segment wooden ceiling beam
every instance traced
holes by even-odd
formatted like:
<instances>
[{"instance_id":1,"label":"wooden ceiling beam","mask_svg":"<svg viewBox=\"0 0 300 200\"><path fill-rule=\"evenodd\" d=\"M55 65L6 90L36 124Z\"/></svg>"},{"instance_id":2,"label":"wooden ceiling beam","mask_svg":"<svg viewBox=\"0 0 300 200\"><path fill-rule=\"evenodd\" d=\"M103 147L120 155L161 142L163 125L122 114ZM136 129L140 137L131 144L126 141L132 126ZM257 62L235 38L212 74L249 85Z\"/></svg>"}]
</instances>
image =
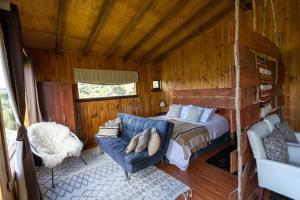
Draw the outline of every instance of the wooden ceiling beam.
<instances>
[{"instance_id":1,"label":"wooden ceiling beam","mask_svg":"<svg viewBox=\"0 0 300 200\"><path fill-rule=\"evenodd\" d=\"M62 38L63 22L63 18L66 5L66 1L64 0L59 0L58 3L57 17L56 28L56 33L55 48L55 52L58 53L58 52L61 48Z\"/></svg>"},{"instance_id":2,"label":"wooden ceiling beam","mask_svg":"<svg viewBox=\"0 0 300 200\"><path fill-rule=\"evenodd\" d=\"M106 18L108 15L111 9L110 9L112 5L113 1L114 0L104 0L103 4L97 16L96 20L94 24L91 32L89 36L82 52L85 56L88 55L96 38L96 37L102 28Z\"/></svg>"},{"instance_id":3,"label":"wooden ceiling beam","mask_svg":"<svg viewBox=\"0 0 300 200\"><path fill-rule=\"evenodd\" d=\"M203 15L218 4L219 2L219 0L211 0L202 7L191 17L186 21L169 34L162 40L153 47L143 56L141 60L142 62L146 62L151 59L151 58L156 50L167 44L169 41L183 30L184 30L186 26L188 26L194 22L200 17Z\"/></svg>"},{"instance_id":4,"label":"wooden ceiling beam","mask_svg":"<svg viewBox=\"0 0 300 200\"><path fill-rule=\"evenodd\" d=\"M154 62L158 62L163 58L170 54L171 52L180 47L184 45L184 44L192 39L198 35L204 32L213 26L217 23L223 18L229 14L234 10L234 5L232 5L227 8L223 10L223 11L212 18L208 20L203 24L199 26L196 30L193 31L189 34L180 40L164 52L160 55L154 58L153 60Z\"/></svg>"},{"instance_id":5,"label":"wooden ceiling beam","mask_svg":"<svg viewBox=\"0 0 300 200\"><path fill-rule=\"evenodd\" d=\"M129 23L121 33L118 37L113 43L107 52L106 57L107 58L111 57L116 50L124 39L125 39L130 32L148 10L153 2L155 1L151 0L145 0L141 8L134 16L130 21Z\"/></svg>"},{"instance_id":6,"label":"wooden ceiling beam","mask_svg":"<svg viewBox=\"0 0 300 200\"><path fill-rule=\"evenodd\" d=\"M181 10L190 0L179 0L175 5L174 7L170 9L170 10L166 16L159 21L144 37L128 50L128 51L124 57L124 60L128 60L135 52L139 47L140 47L159 30L165 25Z\"/></svg>"}]
</instances>

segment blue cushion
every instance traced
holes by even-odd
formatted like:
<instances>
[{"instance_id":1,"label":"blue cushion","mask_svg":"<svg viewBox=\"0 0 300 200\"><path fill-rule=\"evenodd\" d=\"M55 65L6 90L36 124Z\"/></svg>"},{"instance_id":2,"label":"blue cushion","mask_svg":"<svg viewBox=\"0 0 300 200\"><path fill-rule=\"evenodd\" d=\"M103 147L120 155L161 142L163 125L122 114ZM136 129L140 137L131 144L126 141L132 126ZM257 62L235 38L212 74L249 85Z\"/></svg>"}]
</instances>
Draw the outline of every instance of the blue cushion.
<instances>
[{"instance_id":1,"label":"blue cushion","mask_svg":"<svg viewBox=\"0 0 300 200\"><path fill-rule=\"evenodd\" d=\"M148 158L149 156L147 149L143 151L138 153L133 152L126 155L125 158L126 161L131 164L138 161L143 160Z\"/></svg>"},{"instance_id":2,"label":"blue cushion","mask_svg":"<svg viewBox=\"0 0 300 200\"><path fill-rule=\"evenodd\" d=\"M111 157L125 170L132 173L138 171L156 163L160 161L166 153L171 137L173 129L173 124L169 122L161 120L154 120L121 113L117 115L122 119L122 132L118 138L106 137L97 137L97 142L106 153ZM157 129L160 135L161 141L161 145L158 152L154 156L149 157L147 149L144 151L137 153L131 153L126 155L125 151L130 141L130 139L147 128L150 129L154 127Z\"/></svg>"}]
</instances>

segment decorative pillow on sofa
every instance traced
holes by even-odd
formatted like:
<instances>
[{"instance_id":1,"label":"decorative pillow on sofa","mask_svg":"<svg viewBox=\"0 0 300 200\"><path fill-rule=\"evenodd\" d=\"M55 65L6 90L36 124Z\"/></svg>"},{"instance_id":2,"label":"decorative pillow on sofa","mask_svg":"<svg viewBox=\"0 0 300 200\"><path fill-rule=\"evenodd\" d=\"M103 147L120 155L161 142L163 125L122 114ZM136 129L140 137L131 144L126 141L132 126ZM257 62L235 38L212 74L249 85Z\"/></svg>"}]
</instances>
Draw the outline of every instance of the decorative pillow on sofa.
<instances>
[{"instance_id":1,"label":"decorative pillow on sofa","mask_svg":"<svg viewBox=\"0 0 300 200\"><path fill-rule=\"evenodd\" d=\"M172 104L171 106L170 104L169 110L167 114L168 117L173 118L179 118L181 113L181 109L182 109L181 105Z\"/></svg>"},{"instance_id":2,"label":"decorative pillow on sofa","mask_svg":"<svg viewBox=\"0 0 300 200\"><path fill-rule=\"evenodd\" d=\"M264 138L263 139L263 143L266 153L267 158L271 160L282 162L286 162L285 163L288 161L288 146L282 134L276 129L274 129L274 131L268 136Z\"/></svg>"},{"instance_id":3,"label":"decorative pillow on sofa","mask_svg":"<svg viewBox=\"0 0 300 200\"><path fill-rule=\"evenodd\" d=\"M130 153L134 151L135 151L136 148L138 144L139 138L143 132L140 133L136 135L132 138L131 138L130 142L127 147L125 153L126 151L126 154Z\"/></svg>"},{"instance_id":4,"label":"decorative pillow on sofa","mask_svg":"<svg viewBox=\"0 0 300 200\"><path fill-rule=\"evenodd\" d=\"M113 137L117 137L119 132L119 127L99 127L99 131L97 135L97 136L104 137L110 136Z\"/></svg>"},{"instance_id":5,"label":"decorative pillow on sofa","mask_svg":"<svg viewBox=\"0 0 300 200\"><path fill-rule=\"evenodd\" d=\"M296 143L298 143L298 141L296 137L295 132L292 130L287 122L283 121L284 122L281 122L277 124L275 124L275 128L278 129L279 132L283 135L287 142Z\"/></svg>"},{"instance_id":6,"label":"decorative pillow on sofa","mask_svg":"<svg viewBox=\"0 0 300 200\"><path fill-rule=\"evenodd\" d=\"M156 128L154 126L151 130L150 139L149 138L148 148L148 152L149 156L155 155L158 151L160 147L161 141L160 136Z\"/></svg>"},{"instance_id":7,"label":"decorative pillow on sofa","mask_svg":"<svg viewBox=\"0 0 300 200\"><path fill-rule=\"evenodd\" d=\"M145 129L141 134L138 139L138 143L135 149L135 153L138 153L146 149L147 148L150 136L150 131L149 129Z\"/></svg>"},{"instance_id":8,"label":"decorative pillow on sofa","mask_svg":"<svg viewBox=\"0 0 300 200\"><path fill-rule=\"evenodd\" d=\"M118 127L121 132L122 130L122 122L120 117L115 118L117 119L109 120L109 121L105 123L105 127Z\"/></svg>"},{"instance_id":9,"label":"decorative pillow on sofa","mask_svg":"<svg viewBox=\"0 0 300 200\"><path fill-rule=\"evenodd\" d=\"M203 108L192 106L191 105L188 109L187 115L186 115L185 119L189 121L195 122L199 122L203 109Z\"/></svg>"}]
</instances>

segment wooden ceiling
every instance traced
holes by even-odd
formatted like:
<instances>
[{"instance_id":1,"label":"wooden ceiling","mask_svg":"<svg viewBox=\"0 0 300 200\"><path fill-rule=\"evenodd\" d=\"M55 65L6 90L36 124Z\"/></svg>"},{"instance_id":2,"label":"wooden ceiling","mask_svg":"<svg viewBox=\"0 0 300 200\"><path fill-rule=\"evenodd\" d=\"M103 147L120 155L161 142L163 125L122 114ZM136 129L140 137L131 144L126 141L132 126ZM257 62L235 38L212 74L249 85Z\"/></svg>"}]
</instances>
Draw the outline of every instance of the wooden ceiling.
<instances>
[{"instance_id":1,"label":"wooden ceiling","mask_svg":"<svg viewBox=\"0 0 300 200\"><path fill-rule=\"evenodd\" d=\"M174 49L180 46L191 38L205 30L218 21L234 9L234 0L11 0L11 3L17 4L20 12L23 40L24 46L28 47L50 49L55 49L58 51L68 51L81 52L85 54L97 54L107 57L121 57L125 59L132 59L145 62L159 59Z\"/></svg>"}]
</instances>

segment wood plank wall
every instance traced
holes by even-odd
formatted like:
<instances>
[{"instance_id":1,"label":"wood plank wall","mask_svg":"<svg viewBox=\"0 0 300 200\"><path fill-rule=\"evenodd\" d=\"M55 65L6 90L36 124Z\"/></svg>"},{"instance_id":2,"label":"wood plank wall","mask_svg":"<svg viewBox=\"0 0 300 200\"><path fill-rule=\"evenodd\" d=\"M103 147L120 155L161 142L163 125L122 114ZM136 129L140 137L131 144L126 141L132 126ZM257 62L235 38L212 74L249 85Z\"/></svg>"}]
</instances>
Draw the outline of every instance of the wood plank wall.
<instances>
[{"instance_id":1,"label":"wood plank wall","mask_svg":"<svg viewBox=\"0 0 300 200\"><path fill-rule=\"evenodd\" d=\"M172 98L172 91L175 89L189 89L230 87L229 72L229 66L233 61L232 45L228 41L228 30L227 21L234 16L232 15L222 20L211 29L188 42L182 47L173 52L159 64L161 68L161 76L163 88L163 97L170 105ZM286 1L278 0L274 0L278 30L279 47L282 53L282 59L285 65L284 97L283 118L288 121L295 130L300 131L300 108L297 104L300 98L300 41L299 37L300 33L300 24L298 20L300 17L300 2L297 0L290 0ZM267 12L267 17L266 36L274 42L271 6L269 5ZM242 24L252 28L252 11L245 13L242 18ZM262 5L258 5L257 10L258 31L262 33Z\"/></svg>"},{"instance_id":2,"label":"wood plank wall","mask_svg":"<svg viewBox=\"0 0 300 200\"><path fill-rule=\"evenodd\" d=\"M107 120L115 118L118 112L124 112L136 115L145 116L149 116L160 112L159 104L161 99L161 92L151 92L152 86L152 80L155 80L159 78L159 70L154 70L155 66L151 64L140 64L133 62L124 62L119 59L114 59L106 60L98 56L89 56L85 57L78 53L59 53L57 56L54 51L49 50L29 49L29 53L31 54L36 72L38 81L58 81L70 83L74 83L73 68L87 68L121 70L128 70L137 71L139 74L139 81L137 86L138 90L138 98L129 98L113 100L109 100L86 102L78 102L76 105L78 115L79 137L84 140L86 140L87 145L91 145L95 143L95 135L98 131L99 126L103 124Z\"/></svg>"},{"instance_id":3,"label":"wood plank wall","mask_svg":"<svg viewBox=\"0 0 300 200\"><path fill-rule=\"evenodd\" d=\"M227 88L231 87L230 74L230 70L229 66L232 62L233 58L233 47L230 41L228 23L229 18L221 20L221 21L208 31L198 36L185 44L183 47L176 50L172 53L159 64L161 68L162 87L163 91L163 97L169 106L172 101L173 90L196 89L213 88Z\"/></svg>"},{"instance_id":4,"label":"wood plank wall","mask_svg":"<svg viewBox=\"0 0 300 200\"><path fill-rule=\"evenodd\" d=\"M285 73L283 89L284 101L284 105L282 110L283 118L289 122L295 130L300 131L300 107L296 104L299 104L300 94L300 66L300 25L299 21L300 17L300 0L290 0L286 1L278 0L273 0L275 7L278 31L277 37L279 42L279 49L281 50ZM275 37L273 33L273 29L272 12L269 4L267 11L267 17L266 36L273 41L275 41ZM257 9L258 31L262 33L263 25L262 26L263 17L262 6L258 6ZM244 21L243 23L251 27L252 19L252 13L246 13L243 19Z\"/></svg>"}]
</instances>

